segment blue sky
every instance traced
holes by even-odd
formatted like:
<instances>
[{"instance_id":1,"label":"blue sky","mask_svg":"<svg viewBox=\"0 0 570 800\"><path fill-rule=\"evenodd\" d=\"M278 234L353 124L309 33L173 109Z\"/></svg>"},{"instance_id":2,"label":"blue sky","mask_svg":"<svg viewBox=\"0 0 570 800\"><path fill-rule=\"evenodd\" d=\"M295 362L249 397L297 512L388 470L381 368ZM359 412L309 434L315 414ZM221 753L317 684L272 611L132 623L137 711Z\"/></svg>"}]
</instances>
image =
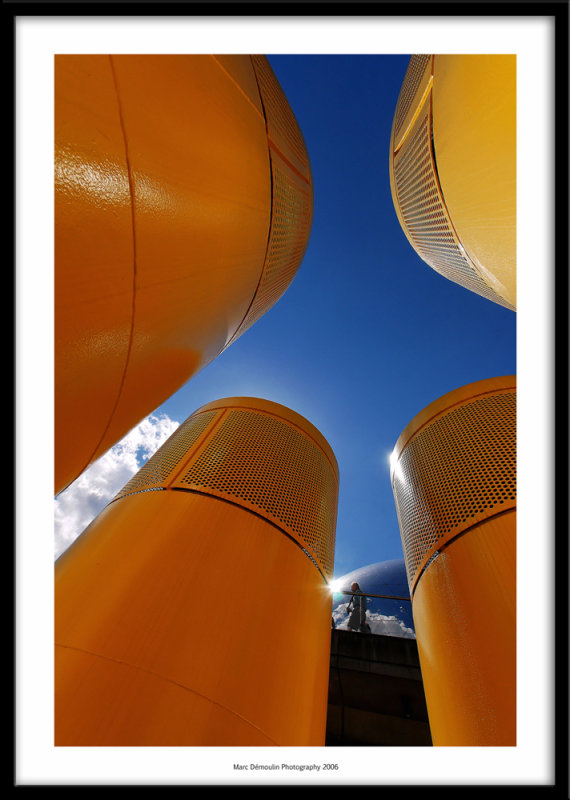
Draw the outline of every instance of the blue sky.
<instances>
[{"instance_id":1,"label":"blue sky","mask_svg":"<svg viewBox=\"0 0 570 800\"><path fill-rule=\"evenodd\" d=\"M389 142L393 113L410 55L284 56L268 57L303 131L311 161L315 196L313 225L306 255L296 277L282 298L250 329L158 410L180 422L209 400L238 395L263 397L290 407L310 420L330 442L340 465L340 487L334 576L374 562L404 557L389 477L389 455L401 431L419 411L442 394L475 380L515 373L516 315L439 276L416 255L400 227L391 199L388 165Z\"/></svg>"}]
</instances>

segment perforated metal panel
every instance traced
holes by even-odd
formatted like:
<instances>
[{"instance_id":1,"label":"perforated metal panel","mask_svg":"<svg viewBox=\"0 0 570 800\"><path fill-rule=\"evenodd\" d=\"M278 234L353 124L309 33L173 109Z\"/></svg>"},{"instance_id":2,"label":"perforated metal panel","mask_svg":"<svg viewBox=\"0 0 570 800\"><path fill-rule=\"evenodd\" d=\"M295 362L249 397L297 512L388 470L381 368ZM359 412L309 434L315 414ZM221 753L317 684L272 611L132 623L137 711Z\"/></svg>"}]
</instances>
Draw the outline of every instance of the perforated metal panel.
<instances>
[{"instance_id":1,"label":"perforated metal panel","mask_svg":"<svg viewBox=\"0 0 570 800\"><path fill-rule=\"evenodd\" d=\"M310 192L277 168L273 169L273 203L270 240L262 277L253 302L244 321L235 336L240 335L257 321L284 293L293 279L299 267L305 252L310 231L312 201Z\"/></svg>"},{"instance_id":2,"label":"perforated metal panel","mask_svg":"<svg viewBox=\"0 0 570 800\"><path fill-rule=\"evenodd\" d=\"M394 131L394 139L397 140L406 117L416 97L416 93L420 85L426 69L429 64L432 57L431 55L412 55L405 75L397 102L393 125Z\"/></svg>"},{"instance_id":3,"label":"perforated metal panel","mask_svg":"<svg viewBox=\"0 0 570 800\"><path fill-rule=\"evenodd\" d=\"M480 276L456 238L442 199L431 143L431 118L430 101L428 100L412 131L402 147L394 157L393 168L396 197L405 228L418 255L438 273L483 297L510 309L514 308L491 289Z\"/></svg>"},{"instance_id":4,"label":"perforated metal panel","mask_svg":"<svg viewBox=\"0 0 570 800\"><path fill-rule=\"evenodd\" d=\"M179 476L175 486L190 488L232 500L261 514L295 537L309 552L326 575L332 574L338 486L336 476L324 453L305 433L283 420L254 410L230 409L204 448Z\"/></svg>"},{"instance_id":5,"label":"perforated metal panel","mask_svg":"<svg viewBox=\"0 0 570 800\"><path fill-rule=\"evenodd\" d=\"M169 479L179 466L181 461L190 454L193 447L216 416L216 412L212 411L192 416L185 421L141 468L129 482L116 495L115 500L134 493L165 488Z\"/></svg>"},{"instance_id":6,"label":"perforated metal panel","mask_svg":"<svg viewBox=\"0 0 570 800\"><path fill-rule=\"evenodd\" d=\"M235 341L278 301L291 283L302 262L308 243L311 229L313 208L313 193L309 159L303 136L287 99L265 56L252 56L252 61L258 82L261 100L265 115L272 180L272 200L271 221L267 251L262 274L253 300L244 319L231 340Z\"/></svg>"},{"instance_id":7,"label":"perforated metal panel","mask_svg":"<svg viewBox=\"0 0 570 800\"><path fill-rule=\"evenodd\" d=\"M445 543L474 524L516 506L516 391L512 389L482 396L455 406L424 425L403 448L392 476L393 488L411 592L422 569Z\"/></svg>"},{"instance_id":8,"label":"perforated metal panel","mask_svg":"<svg viewBox=\"0 0 570 800\"><path fill-rule=\"evenodd\" d=\"M257 79L266 118L268 137L288 150L284 154L298 163L305 178L309 178L309 160L303 135L285 94L265 56L252 55L252 63Z\"/></svg>"},{"instance_id":9,"label":"perforated metal panel","mask_svg":"<svg viewBox=\"0 0 570 800\"><path fill-rule=\"evenodd\" d=\"M133 493L163 489L195 491L233 502L264 517L296 540L308 556L327 578L332 577L338 495L338 479L336 470L323 448L305 431L287 419L253 408L221 408L216 410L197 412L180 427L114 499L119 500Z\"/></svg>"}]
</instances>

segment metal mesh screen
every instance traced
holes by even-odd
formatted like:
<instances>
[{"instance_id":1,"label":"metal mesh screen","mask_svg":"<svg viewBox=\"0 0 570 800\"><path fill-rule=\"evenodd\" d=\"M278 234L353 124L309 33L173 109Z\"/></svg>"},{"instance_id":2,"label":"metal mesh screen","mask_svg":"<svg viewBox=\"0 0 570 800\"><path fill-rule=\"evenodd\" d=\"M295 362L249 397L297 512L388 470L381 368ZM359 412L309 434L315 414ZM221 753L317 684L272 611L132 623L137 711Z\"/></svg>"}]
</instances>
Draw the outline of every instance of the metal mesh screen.
<instances>
[{"instance_id":1,"label":"metal mesh screen","mask_svg":"<svg viewBox=\"0 0 570 800\"><path fill-rule=\"evenodd\" d=\"M285 421L267 414L247 409L230 409L207 443L178 477L172 487L192 489L228 499L259 513L296 538L314 559L326 576L332 574L338 486L336 475L323 451L304 433Z\"/></svg>"},{"instance_id":2,"label":"metal mesh screen","mask_svg":"<svg viewBox=\"0 0 570 800\"><path fill-rule=\"evenodd\" d=\"M397 139L407 115L411 107L425 71L432 57L431 55L412 55L404 78L398 99L394 119L394 139Z\"/></svg>"},{"instance_id":3,"label":"metal mesh screen","mask_svg":"<svg viewBox=\"0 0 570 800\"><path fill-rule=\"evenodd\" d=\"M406 230L418 255L438 273L483 297L512 310L512 306L492 290L479 275L454 237L441 195L431 144L431 114L428 101L411 134L393 159L394 183L398 204Z\"/></svg>"},{"instance_id":4,"label":"metal mesh screen","mask_svg":"<svg viewBox=\"0 0 570 800\"><path fill-rule=\"evenodd\" d=\"M275 167L273 171L273 201L270 240L262 277L253 302L245 319L236 333L234 339L254 324L284 293L295 276L304 255L310 232L312 201L310 192L289 178L286 174Z\"/></svg>"},{"instance_id":5,"label":"metal mesh screen","mask_svg":"<svg viewBox=\"0 0 570 800\"><path fill-rule=\"evenodd\" d=\"M296 159L301 163L308 176L309 162L305 142L297 121L285 94L265 56L252 55L252 63L257 79L263 104L265 111L268 136L283 141Z\"/></svg>"},{"instance_id":6,"label":"metal mesh screen","mask_svg":"<svg viewBox=\"0 0 570 800\"><path fill-rule=\"evenodd\" d=\"M213 411L192 416L182 424L119 492L114 499L116 500L122 497L138 492L164 488L169 478L179 465L181 460L188 455L217 413Z\"/></svg>"},{"instance_id":7,"label":"metal mesh screen","mask_svg":"<svg viewBox=\"0 0 570 800\"><path fill-rule=\"evenodd\" d=\"M408 576L411 590L426 561L443 543L475 523L516 506L516 392L512 390L478 398L449 410L423 427L403 449L393 476L393 487Z\"/></svg>"}]
</instances>

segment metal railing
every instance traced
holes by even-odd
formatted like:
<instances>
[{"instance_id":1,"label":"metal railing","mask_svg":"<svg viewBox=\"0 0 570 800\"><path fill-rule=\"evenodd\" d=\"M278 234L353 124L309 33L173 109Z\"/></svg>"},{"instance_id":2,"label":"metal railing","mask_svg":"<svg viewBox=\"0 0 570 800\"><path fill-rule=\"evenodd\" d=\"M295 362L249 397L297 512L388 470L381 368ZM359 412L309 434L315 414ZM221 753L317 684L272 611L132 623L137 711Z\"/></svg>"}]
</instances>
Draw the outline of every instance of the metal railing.
<instances>
[{"instance_id":1,"label":"metal railing","mask_svg":"<svg viewBox=\"0 0 570 800\"><path fill-rule=\"evenodd\" d=\"M338 604L333 609L331 624L334 629L346 630L379 635L388 635L415 638L414 629L396 614L387 614L382 611L369 608L368 599L390 600L411 603L411 597L395 594L382 594L358 592L343 590L333 591L333 595L343 595L350 598L347 604ZM351 602L356 597L361 597L366 599L363 609Z\"/></svg>"},{"instance_id":2,"label":"metal railing","mask_svg":"<svg viewBox=\"0 0 570 800\"><path fill-rule=\"evenodd\" d=\"M401 601L411 602L411 598L408 596L391 595L383 594L377 594L357 592L353 592L345 590L334 590L333 594L339 594L355 596L359 596L376 598L385 599L402 600Z\"/></svg>"}]
</instances>

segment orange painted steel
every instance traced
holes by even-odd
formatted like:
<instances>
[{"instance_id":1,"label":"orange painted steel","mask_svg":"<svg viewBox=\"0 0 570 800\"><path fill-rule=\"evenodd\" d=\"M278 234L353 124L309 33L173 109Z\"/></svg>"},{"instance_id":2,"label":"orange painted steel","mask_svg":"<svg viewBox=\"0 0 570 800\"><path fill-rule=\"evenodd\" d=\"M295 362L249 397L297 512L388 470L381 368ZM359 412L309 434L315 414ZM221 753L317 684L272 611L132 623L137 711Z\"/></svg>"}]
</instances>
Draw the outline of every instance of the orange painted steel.
<instances>
[{"instance_id":1,"label":"orange painted steel","mask_svg":"<svg viewBox=\"0 0 570 800\"><path fill-rule=\"evenodd\" d=\"M59 55L55 57L55 489L57 493L247 329L281 297L297 272L308 244L313 210L312 178L305 143L287 99L264 56L108 55Z\"/></svg>"},{"instance_id":2,"label":"orange painted steel","mask_svg":"<svg viewBox=\"0 0 570 800\"><path fill-rule=\"evenodd\" d=\"M318 431L302 417L278 404L251 398L231 398L204 406L187 419L55 564L55 742L57 746L324 746L328 689L332 599L327 583L332 575L339 471L330 446Z\"/></svg>"},{"instance_id":3,"label":"orange painted steel","mask_svg":"<svg viewBox=\"0 0 570 800\"><path fill-rule=\"evenodd\" d=\"M516 58L512 55L414 55L410 60L394 114L390 151L390 175L392 195L397 215L406 237L422 259L443 276L496 303L512 310L516 309Z\"/></svg>"},{"instance_id":4,"label":"orange painted steel","mask_svg":"<svg viewBox=\"0 0 570 800\"><path fill-rule=\"evenodd\" d=\"M513 375L476 382L444 395L417 415L399 437L392 458L391 477L403 545L419 653L433 744L448 746L514 746L516 742L516 381Z\"/></svg>"}]
</instances>

